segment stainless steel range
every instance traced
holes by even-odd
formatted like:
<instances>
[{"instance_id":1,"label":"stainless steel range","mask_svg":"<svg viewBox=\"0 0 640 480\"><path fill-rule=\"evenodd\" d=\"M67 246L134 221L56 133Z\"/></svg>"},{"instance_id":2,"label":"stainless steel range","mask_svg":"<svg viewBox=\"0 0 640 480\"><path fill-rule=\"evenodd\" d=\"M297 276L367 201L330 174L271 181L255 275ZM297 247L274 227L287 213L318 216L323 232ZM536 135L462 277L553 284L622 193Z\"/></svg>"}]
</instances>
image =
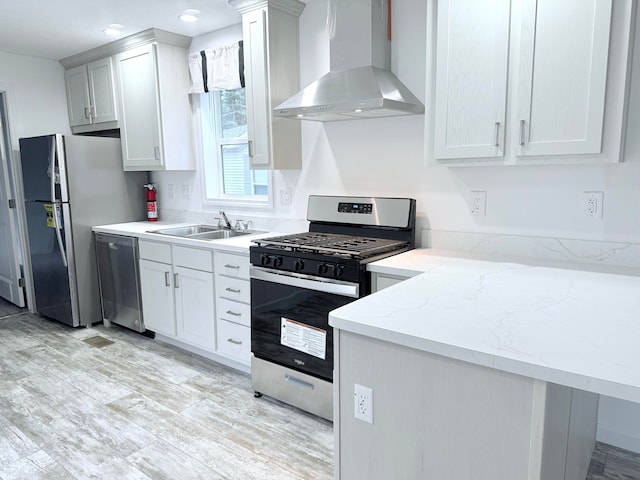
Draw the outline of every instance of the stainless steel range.
<instances>
[{"instance_id":1,"label":"stainless steel range","mask_svg":"<svg viewBox=\"0 0 640 480\"><path fill-rule=\"evenodd\" d=\"M310 223L308 232L260 239L250 247L251 275L251 322L252 386L257 396L265 394L330 420L333 416L333 331L328 322L328 312L371 293L370 276L366 269L367 263L414 248L416 207L415 199L399 198L309 196L307 218Z\"/></svg>"}]
</instances>

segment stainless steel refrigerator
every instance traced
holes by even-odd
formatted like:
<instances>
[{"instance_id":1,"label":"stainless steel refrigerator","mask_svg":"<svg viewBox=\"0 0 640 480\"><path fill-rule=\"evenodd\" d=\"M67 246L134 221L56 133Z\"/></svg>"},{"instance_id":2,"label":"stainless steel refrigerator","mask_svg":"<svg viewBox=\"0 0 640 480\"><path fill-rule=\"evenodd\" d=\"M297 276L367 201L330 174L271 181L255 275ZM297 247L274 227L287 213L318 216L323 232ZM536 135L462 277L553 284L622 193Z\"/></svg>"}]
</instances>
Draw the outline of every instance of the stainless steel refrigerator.
<instances>
[{"instance_id":1,"label":"stainless steel refrigerator","mask_svg":"<svg viewBox=\"0 0 640 480\"><path fill-rule=\"evenodd\" d=\"M147 182L146 172L123 172L120 139L55 134L55 135L19 139L28 237L28 246L35 297L35 308L39 314L71 326L88 325L102 321L97 274L95 249L91 227L97 225L141 220L145 219L146 207L143 185Z\"/></svg>"}]
</instances>

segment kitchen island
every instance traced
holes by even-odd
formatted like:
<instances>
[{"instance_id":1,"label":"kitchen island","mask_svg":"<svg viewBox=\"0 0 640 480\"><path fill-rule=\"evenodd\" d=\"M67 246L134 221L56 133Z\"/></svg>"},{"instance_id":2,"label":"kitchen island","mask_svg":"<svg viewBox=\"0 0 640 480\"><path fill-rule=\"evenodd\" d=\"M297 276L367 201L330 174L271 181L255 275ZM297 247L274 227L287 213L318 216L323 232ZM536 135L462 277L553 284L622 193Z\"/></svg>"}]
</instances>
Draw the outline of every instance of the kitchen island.
<instances>
[{"instance_id":1,"label":"kitchen island","mask_svg":"<svg viewBox=\"0 0 640 480\"><path fill-rule=\"evenodd\" d=\"M517 480L544 479L584 480L595 439L598 395L602 394L640 403L640 325L638 321L640 278L635 270L621 269L597 272L530 263L463 258L460 253L417 250L389 258L369 270L412 278L331 312L330 321L335 330L336 358L335 382L336 478L397 478ZM354 383L373 389L373 424L354 419Z\"/></svg>"}]
</instances>

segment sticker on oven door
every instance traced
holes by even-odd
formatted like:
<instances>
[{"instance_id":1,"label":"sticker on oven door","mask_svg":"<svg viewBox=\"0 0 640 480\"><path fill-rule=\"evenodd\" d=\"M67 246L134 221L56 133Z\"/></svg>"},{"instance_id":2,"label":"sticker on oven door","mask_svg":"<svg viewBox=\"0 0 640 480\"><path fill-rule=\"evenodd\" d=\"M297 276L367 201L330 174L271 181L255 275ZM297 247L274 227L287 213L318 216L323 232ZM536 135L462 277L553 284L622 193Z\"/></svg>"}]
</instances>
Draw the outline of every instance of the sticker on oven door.
<instances>
[{"instance_id":1,"label":"sticker on oven door","mask_svg":"<svg viewBox=\"0 0 640 480\"><path fill-rule=\"evenodd\" d=\"M281 344L314 356L323 359L326 357L326 337L327 331L301 323L295 321L281 316Z\"/></svg>"}]
</instances>

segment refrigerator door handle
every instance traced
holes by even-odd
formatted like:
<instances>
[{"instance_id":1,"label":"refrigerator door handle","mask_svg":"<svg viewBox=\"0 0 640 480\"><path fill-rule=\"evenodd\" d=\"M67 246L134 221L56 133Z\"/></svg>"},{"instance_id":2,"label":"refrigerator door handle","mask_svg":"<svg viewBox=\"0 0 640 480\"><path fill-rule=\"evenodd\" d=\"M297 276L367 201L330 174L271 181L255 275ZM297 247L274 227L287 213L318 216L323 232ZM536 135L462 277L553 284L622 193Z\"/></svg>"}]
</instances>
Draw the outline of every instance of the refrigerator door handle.
<instances>
[{"instance_id":1,"label":"refrigerator door handle","mask_svg":"<svg viewBox=\"0 0 640 480\"><path fill-rule=\"evenodd\" d=\"M65 268L68 267L67 259L61 233L61 228L59 220L60 216L59 207L55 196L56 162L56 138L52 136L51 143L51 147L49 163L51 175L50 174L51 182L50 184L51 188L51 197L53 221L56 232L56 236L63 264Z\"/></svg>"}]
</instances>

